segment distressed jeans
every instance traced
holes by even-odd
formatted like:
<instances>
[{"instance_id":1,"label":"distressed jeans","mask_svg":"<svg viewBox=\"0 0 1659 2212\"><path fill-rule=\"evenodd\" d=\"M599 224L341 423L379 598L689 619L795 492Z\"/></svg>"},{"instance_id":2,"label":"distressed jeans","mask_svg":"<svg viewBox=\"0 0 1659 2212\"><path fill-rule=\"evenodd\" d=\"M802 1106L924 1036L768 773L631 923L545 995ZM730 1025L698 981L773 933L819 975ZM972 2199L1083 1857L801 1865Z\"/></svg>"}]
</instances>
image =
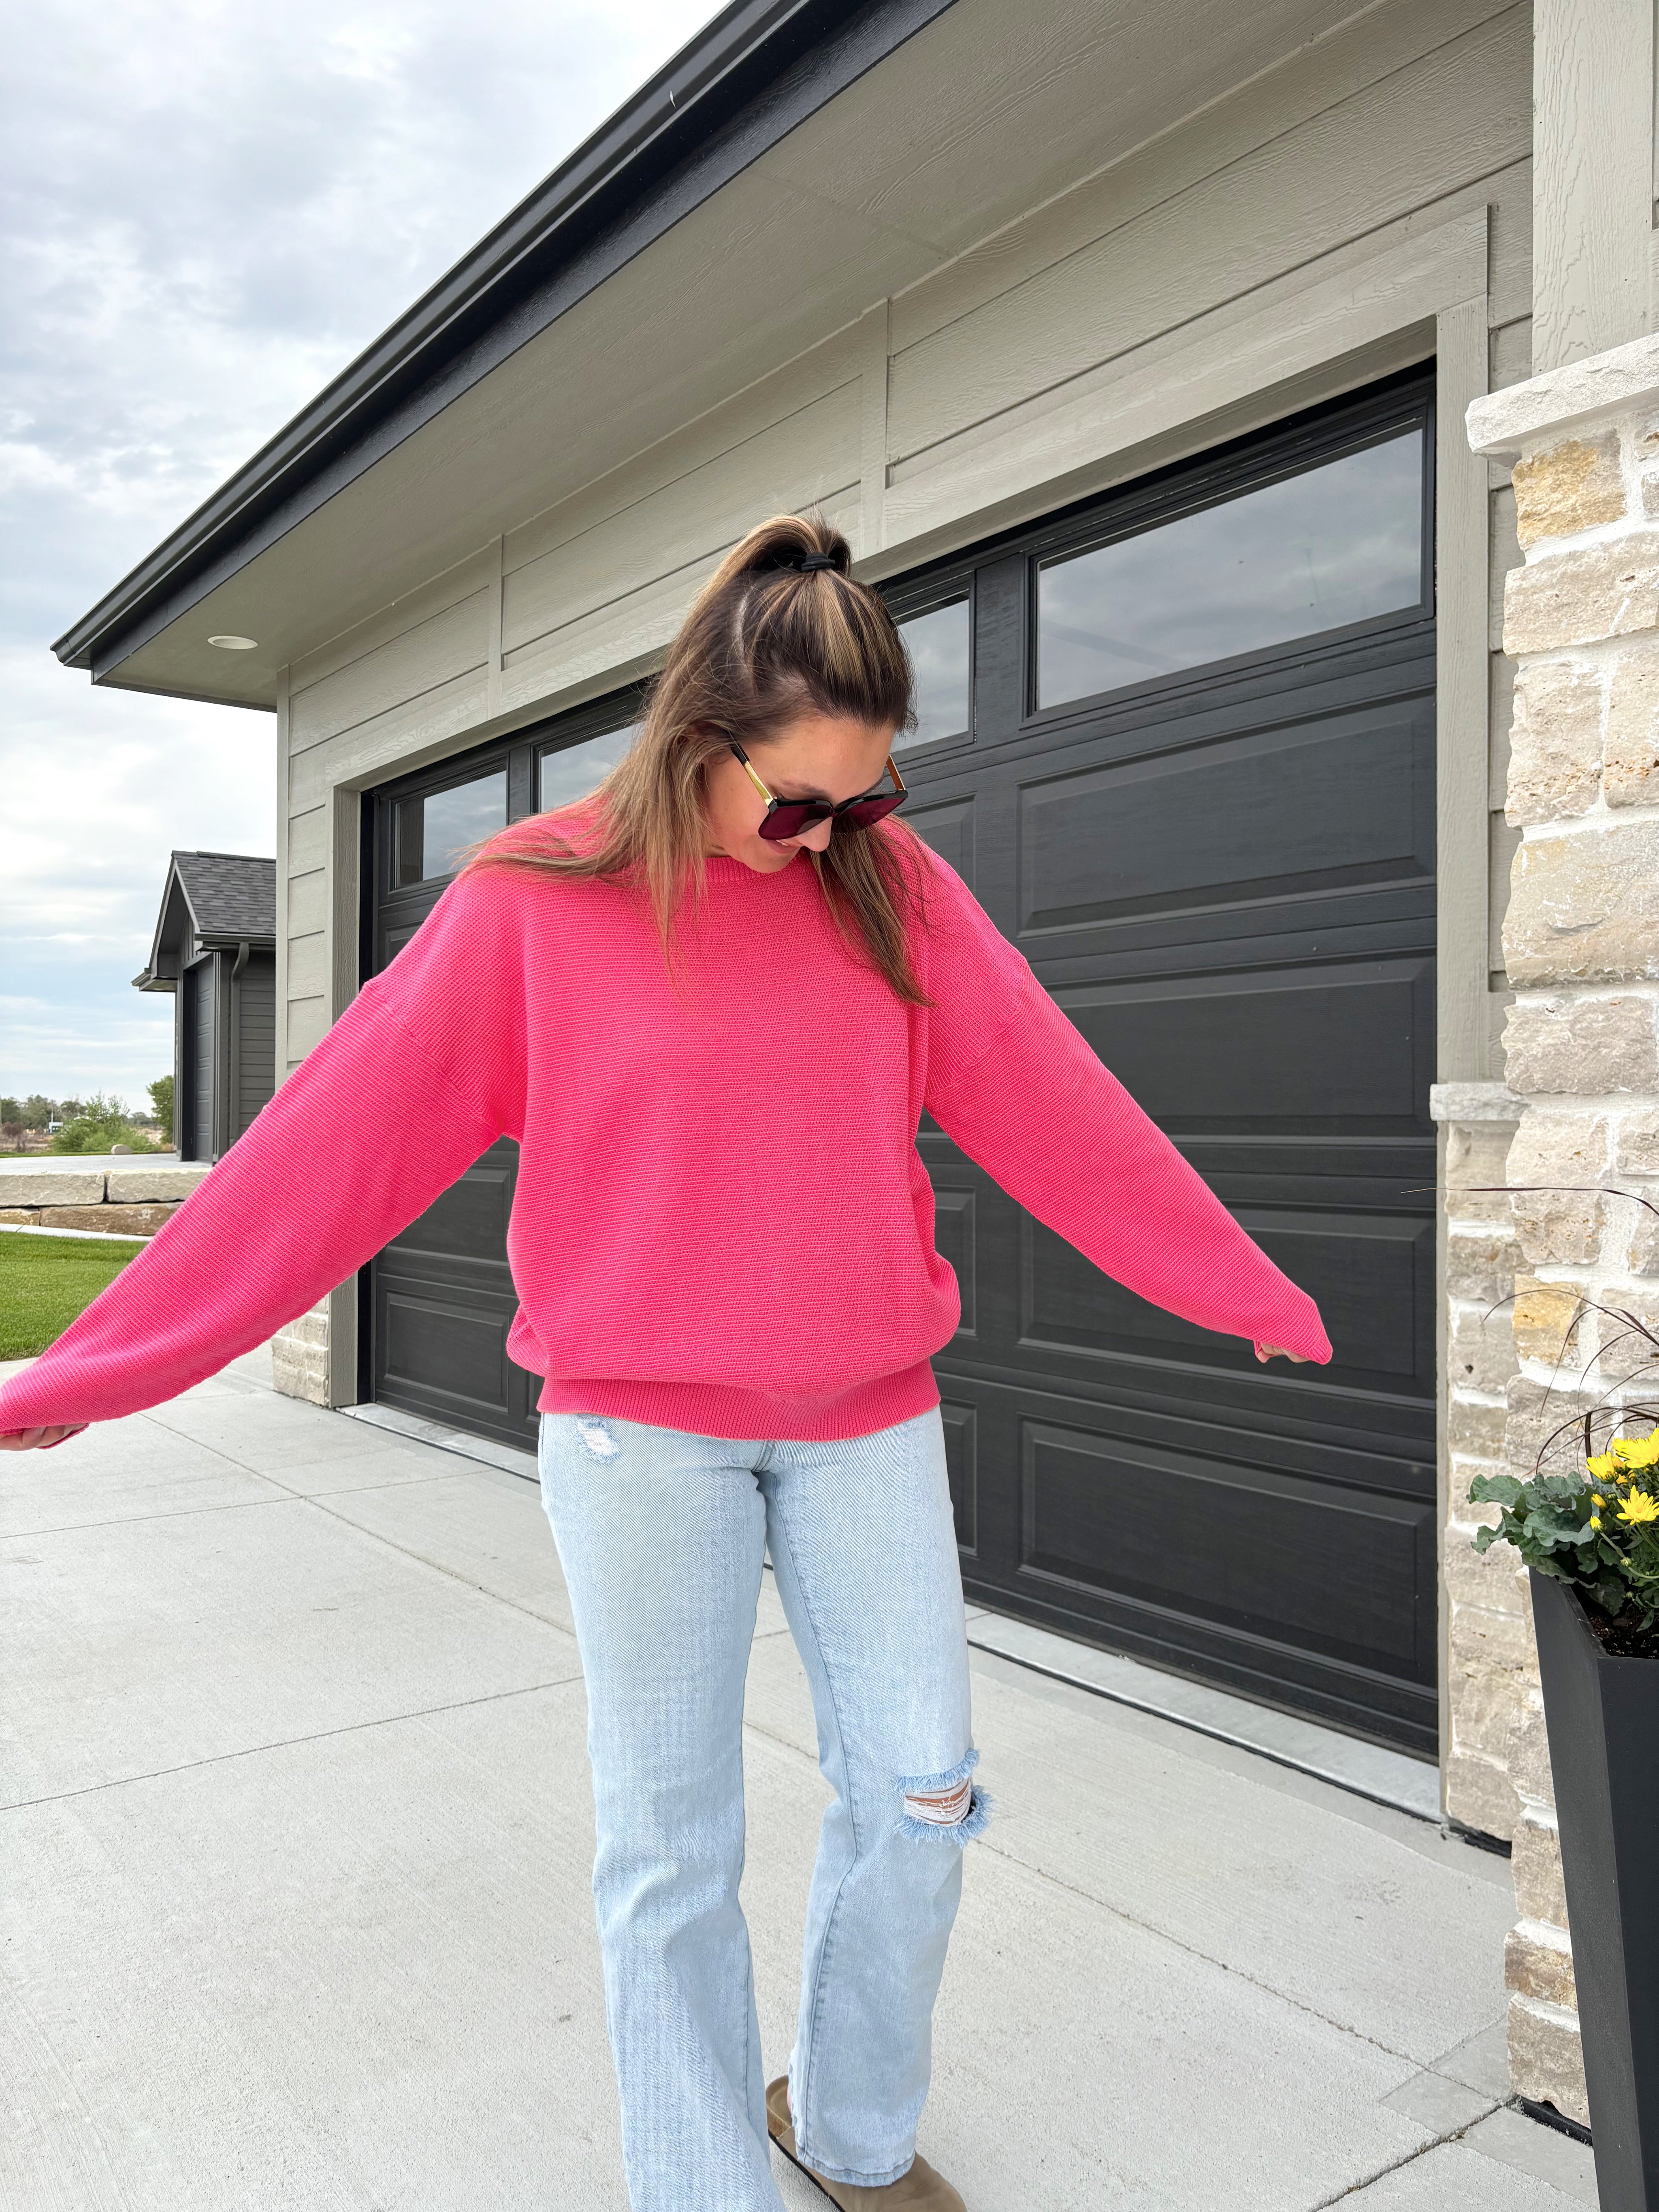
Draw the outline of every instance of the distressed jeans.
<instances>
[{"instance_id":1,"label":"distressed jeans","mask_svg":"<svg viewBox=\"0 0 1659 2212\"><path fill-rule=\"evenodd\" d=\"M810 1890L798 2031L788 2073L799 2156L828 2178L880 2187L908 2171L930 2075L930 2021L962 1882L962 1845L985 1824L989 1805L975 1786L963 1601L940 1420L937 1409L874 1435L837 1442L731 1442L616 1419L550 1413L540 1426L541 1490L565 1573L586 1685L598 1838L593 1884L633 2212L777 2212L747 1929L738 1898L745 1850L741 1735L744 1683L766 1551L811 1685L822 1771L832 1787Z\"/></svg>"}]
</instances>

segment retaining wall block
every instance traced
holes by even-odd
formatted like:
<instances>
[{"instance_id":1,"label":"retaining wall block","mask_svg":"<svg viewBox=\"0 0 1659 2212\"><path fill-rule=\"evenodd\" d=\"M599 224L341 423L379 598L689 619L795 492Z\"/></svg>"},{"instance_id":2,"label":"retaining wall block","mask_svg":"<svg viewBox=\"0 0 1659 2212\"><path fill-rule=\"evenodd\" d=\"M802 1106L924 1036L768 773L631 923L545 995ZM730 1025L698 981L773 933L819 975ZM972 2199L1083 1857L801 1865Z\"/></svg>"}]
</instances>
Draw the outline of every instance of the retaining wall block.
<instances>
[{"instance_id":1,"label":"retaining wall block","mask_svg":"<svg viewBox=\"0 0 1659 2212\"><path fill-rule=\"evenodd\" d=\"M136 1167L111 1170L106 1177L106 1199L113 1203L137 1203L162 1200L179 1201L189 1196L210 1170L206 1164L181 1164L168 1167Z\"/></svg>"},{"instance_id":2,"label":"retaining wall block","mask_svg":"<svg viewBox=\"0 0 1659 2212\"><path fill-rule=\"evenodd\" d=\"M155 1234L178 1209L175 1204L158 1204L54 1206L42 1207L41 1225L46 1228L90 1230L109 1234L147 1238Z\"/></svg>"},{"instance_id":3,"label":"retaining wall block","mask_svg":"<svg viewBox=\"0 0 1659 2212\"><path fill-rule=\"evenodd\" d=\"M87 1206L100 1204L105 1197L105 1176L103 1170L92 1171L56 1168L0 1171L0 1196L8 1205L30 1206Z\"/></svg>"}]
</instances>

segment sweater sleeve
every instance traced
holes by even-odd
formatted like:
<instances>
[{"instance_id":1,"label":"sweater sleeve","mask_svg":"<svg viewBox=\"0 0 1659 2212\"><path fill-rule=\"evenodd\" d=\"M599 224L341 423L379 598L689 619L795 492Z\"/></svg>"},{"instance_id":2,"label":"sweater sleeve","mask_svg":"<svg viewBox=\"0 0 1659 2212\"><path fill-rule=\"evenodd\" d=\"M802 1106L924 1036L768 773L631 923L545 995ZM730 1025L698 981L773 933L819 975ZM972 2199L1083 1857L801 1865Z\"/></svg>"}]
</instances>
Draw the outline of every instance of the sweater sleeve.
<instances>
[{"instance_id":1,"label":"sweater sleeve","mask_svg":"<svg viewBox=\"0 0 1659 2212\"><path fill-rule=\"evenodd\" d=\"M521 933L514 922L522 879L494 872L459 878L407 945L358 997L173 1217L40 1359L0 1389L0 1432L115 1419L169 1399L263 1342L352 1273L446 1189L499 1136L521 1128L524 1048Z\"/></svg>"},{"instance_id":2,"label":"sweater sleeve","mask_svg":"<svg viewBox=\"0 0 1659 2212\"><path fill-rule=\"evenodd\" d=\"M931 1000L925 1105L947 1134L1023 1206L1081 1251L1094 1265L1141 1297L1205 1328L1269 1343L1322 1364L1332 1352L1314 1301L1273 1264L1100 1060L946 865L933 861L927 893L927 976Z\"/></svg>"}]
</instances>

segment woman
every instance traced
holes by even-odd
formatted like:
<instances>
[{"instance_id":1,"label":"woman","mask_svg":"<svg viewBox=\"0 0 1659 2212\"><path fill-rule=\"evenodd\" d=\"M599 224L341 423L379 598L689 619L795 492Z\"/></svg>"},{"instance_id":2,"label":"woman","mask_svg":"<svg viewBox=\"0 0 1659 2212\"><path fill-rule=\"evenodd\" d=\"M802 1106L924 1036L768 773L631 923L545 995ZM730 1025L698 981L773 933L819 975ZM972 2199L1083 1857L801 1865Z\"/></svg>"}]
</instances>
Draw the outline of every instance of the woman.
<instances>
[{"instance_id":1,"label":"woman","mask_svg":"<svg viewBox=\"0 0 1659 2212\"><path fill-rule=\"evenodd\" d=\"M843 2208L961 2208L963 2198L914 2152L930 2070L929 2025L969 1842L989 1812L975 1778L962 1599L932 1356L958 1323L955 1278L934 1250L933 1194L914 1142L923 1109L1012 1194L1119 1281L1191 1321L1301 1359L1330 1357L1316 1306L1268 1261L1091 1053L953 873L893 817L903 793L889 748L913 718L907 656L881 599L851 578L847 542L818 518L783 516L756 528L718 568L671 649L637 744L592 800L508 829L478 851L406 949L371 983L173 1221L35 1366L0 1392L0 1430L20 1449L160 1401L261 1342L382 1247L502 1133L523 1148L508 1247L521 1305L508 1342L520 1364L543 1377L540 1468L587 1681L598 1833L595 1890L629 2189L635 2212L776 2212L768 2135ZM815 1699L823 1771L834 1788L811 1890L798 2035L787 2075L765 2085L743 1914L742 1690L766 1552Z\"/></svg>"}]
</instances>

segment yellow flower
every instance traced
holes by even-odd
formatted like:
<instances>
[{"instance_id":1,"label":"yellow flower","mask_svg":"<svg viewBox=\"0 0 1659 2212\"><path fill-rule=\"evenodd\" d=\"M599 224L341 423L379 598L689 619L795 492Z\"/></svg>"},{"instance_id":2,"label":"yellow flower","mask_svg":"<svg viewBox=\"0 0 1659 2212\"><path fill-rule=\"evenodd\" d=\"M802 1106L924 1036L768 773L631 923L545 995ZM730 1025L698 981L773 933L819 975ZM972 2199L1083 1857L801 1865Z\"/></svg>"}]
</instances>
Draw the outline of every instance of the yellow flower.
<instances>
[{"instance_id":1,"label":"yellow flower","mask_svg":"<svg viewBox=\"0 0 1659 2212\"><path fill-rule=\"evenodd\" d=\"M1616 1464L1611 1450L1607 1453L1589 1457L1586 1463L1588 1471L1593 1479L1598 1481L1616 1479Z\"/></svg>"},{"instance_id":2,"label":"yellow flower","mask_svg":"<svg viewBox=\"0 0 1659 2212\"><path fill-rule=\"evenodd\" d=\"M1632 1492L1620 1505L1620 1518L1631 1526L1659 1522L1659 1498L1640 1490Z\"/></svg>"},{"instance_id":3,"label":"yellow flower","mask_svg":"<svg viewBox=\"0 0 1659 2212\"><path fill-rule=\"evenodd\" d=\"M1644 1468L1659 1463L1659 1428L1656 1428L1645 1439L1617 1439L1613 1446L1624 1465L1632 1468Z\"/></svg>"},{"instance_id":4,"label":"yellow flower","mask_svg":"<svg viewBox=\"0 0 1659 2212\"><path fill-rule=\"evenodd\" d=\"M1600 1530L1602 1525L1600 1515L1591 1515L1589 1525L1592 1529Z\"/></svg>"}]
</instances>

